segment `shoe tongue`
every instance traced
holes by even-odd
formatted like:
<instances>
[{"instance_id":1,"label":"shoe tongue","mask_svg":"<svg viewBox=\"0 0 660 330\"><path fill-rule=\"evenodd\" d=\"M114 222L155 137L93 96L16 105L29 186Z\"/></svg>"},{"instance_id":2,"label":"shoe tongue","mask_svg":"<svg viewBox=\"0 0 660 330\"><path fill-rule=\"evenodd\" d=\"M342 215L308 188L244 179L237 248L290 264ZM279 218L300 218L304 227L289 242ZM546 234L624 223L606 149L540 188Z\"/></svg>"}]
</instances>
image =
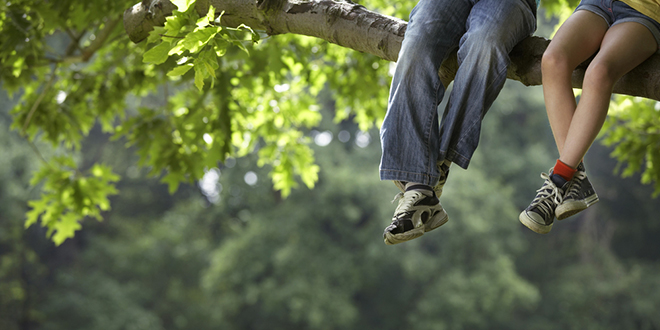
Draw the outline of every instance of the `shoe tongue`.
<instances>
[{"instance_id":1,"label":"shoe tongue","mask_svg":"<svg viewBox=\"0 0 660 330\"><path fill-rule=\"evenodd\" d=\"M550 178L554 184L558 187L562 188L562 187L569 181L565 179L558 174L552 174L550 177Z\"/></svg>"}]
</instances>

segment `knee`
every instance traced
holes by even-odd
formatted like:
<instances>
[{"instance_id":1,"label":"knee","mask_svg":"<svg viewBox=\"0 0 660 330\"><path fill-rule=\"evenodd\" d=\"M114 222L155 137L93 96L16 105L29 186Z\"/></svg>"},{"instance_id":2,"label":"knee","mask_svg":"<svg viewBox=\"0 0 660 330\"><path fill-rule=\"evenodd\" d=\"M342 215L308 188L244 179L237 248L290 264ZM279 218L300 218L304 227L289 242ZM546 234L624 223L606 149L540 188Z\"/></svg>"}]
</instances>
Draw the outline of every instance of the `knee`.
<instances>
[{"instance_id":1,"label":"knee","mask_svg":"<svg viewBox=\"0 0 660 330\"><path fill-rule=\"evenodd\" d=\"M595 59L595 60L591 62L587 69L585 73L584 81L584 85L593 84L602 86L606 88L611 88L614 84L621 76L622 74L616 70L615 66L608 62Z\"/></svg>"},{"instance_id":2,"label":"knee","mask_svg":"<svg viewBox=\"0 0 660 330\"><path fill-rule=\"evenodd\" d=\"M459 59L465 60L469 58L480 59L476 62L490 65L492 61L497 61L508 58L508 52L505 46L500 42L495 40L500 40L485 32L483 33L470 33L465 35L461 41L461 42L458 52Z\"/></svg>"},{"instance_id":3,"label":"knee","mask_svg":"<svg viewBox=\"0 0 660 330\"><path fill-rule=\"evenodd\" d=\"M570 58L567 53L557 49L550 47L543 53L542 59L542 64L541 62L542 73L544 76L563 73L569 72L568 73L572 72L575 68L570 62Z\"/></svg>"},{"instance_id":4,"label":"knee","mask_svg":"<svg viewBox=\"0 0 660 330\"><path fill-rule=\"evenodd\" d=\"M428 57L431 55L432 51L429 47L428 43L425 43L423 39L415 36L409 36L407 34L402 45L402 48L397 61L397 67L401 67L412 68L418 66L422 63L427 61Z\"/></svg>"}]
</instances>

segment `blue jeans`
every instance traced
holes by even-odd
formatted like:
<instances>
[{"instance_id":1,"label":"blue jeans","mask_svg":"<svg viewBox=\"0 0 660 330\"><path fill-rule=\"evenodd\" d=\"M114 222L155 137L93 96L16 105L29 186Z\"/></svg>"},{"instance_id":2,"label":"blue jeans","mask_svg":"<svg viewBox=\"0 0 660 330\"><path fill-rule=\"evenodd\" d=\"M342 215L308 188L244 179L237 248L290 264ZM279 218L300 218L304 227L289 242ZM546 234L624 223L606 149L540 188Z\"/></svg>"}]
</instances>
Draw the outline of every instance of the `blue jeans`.
<instances>
[{"instance_id":1,"label":"blue jeans","mask_svg":"<svg viewBox=\"0 0 660 330\"><path fill-rule=\"evenodd\" d=\"M466 169L479 141L482 119L504 85L510 60L508 54L516 44L533 33L536 27L535 8L531 9L526 0L421 0L412 11L400 52L396 69L391 86L387 112L380 132L382 151L380 170L381 180L396 180L435 185L440 177L436 163L449 160ZM440 64L458 47L458 67L451 94L440 125L438 125L438 105L442 101L446 88L439 79L438 72Z\"/></svg>"}]
</instances>

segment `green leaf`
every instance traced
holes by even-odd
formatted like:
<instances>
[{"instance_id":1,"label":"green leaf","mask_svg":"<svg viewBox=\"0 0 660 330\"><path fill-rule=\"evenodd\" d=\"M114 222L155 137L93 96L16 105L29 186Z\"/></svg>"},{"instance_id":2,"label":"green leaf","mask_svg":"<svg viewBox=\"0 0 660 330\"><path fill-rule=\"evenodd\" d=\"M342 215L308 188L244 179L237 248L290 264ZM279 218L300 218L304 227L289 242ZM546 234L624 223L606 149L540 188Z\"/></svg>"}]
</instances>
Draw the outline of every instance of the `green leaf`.
<instances>
[{"instance_id":1,"label":"green leaf","mask_svg":"<svg viewBox=\"0 0 660 330\"><path fill-rule=\"evenodd\" d=\"M233 40L230 42L236 46L247 54L249 55L250 54L249 51L243 43L245 41L237 40Z\"/></svg>"},{"instance_id":2,"label":"green leaf","mask_svg":"<svg viewBox=\"0 0 660 330\"><path fill-rule=\"evenodd\" d=\"M310 165L302 169L300 175L303 182L307 187L311 189L314 188L315 184L318 180L318 174L321 168L317 165Z\"/></svg>"},{"instance_id":3,"label":"green leaf","mask_svg":"<svg viewBox=\"0 0 660 330\"><path fill-rule=\"evenodd\" d=\"M180 183L185 180L185 177L180 173L170 172L161 179L161 181L168 184L168 189L170 194L173 194L177 190Z\"/></svg>"},{"instance_id":4,"label":"green leaf","mask_svg":"<svg viewBox=\"0 0 660 330\"><path fill-rule=\"evenodd\" d=\"M210 6L209 10L205 16L197 20L196 25L199 28L203 28L208 26L212 22L215 20L215 7L211 6Z\"/></svg>"},{"instance_id":5,"label":"green leaf","mask_svg":"<svg viewBox=\"0 0 660 330\"><path fill-rule=\"evenodd\" d=\"M227 48L229 44L226 40L217 38L218 39L214 39L213 44L213 48L215 52L217 57L221 57L225 55L227 51Z\"/></svg>"},{"instance_id":6,"label":"green leaf","mask_svg":"<svg viewBox=\"0 0 660 330\"><path fill-rule=\"evenodd\" d=\"M169 50L168 55L170 56L175 55L179 56L183 54L186 49L183 44L181 39L174 47L173 47Z\"/></svg>"},{"instance_id":7,"label":"green leaf","mask_svg":"<svg viewBox=\"0 0 660 330\"><path fill-rule=\"evenodd\" d=\"M197 1L195 0L171 0L172 3L177 6L178 10L182 12L184 12L188 10L190 6L194 4Z\"/></svg>"},{"instance_id":8,"label":"green leaf","mask_svg":"<svg viewBox=\"0 0 660 330\"><path fill-rule=\"evenodd\" d=\"M172 37L178 36L178 35L182 28L186 25L188 20L186 16L180 13L176 13L172 16L166 17L166 22L164 27L165 33L162 34Z\"/></svg>"},{"instance_id":9,"label":"green leaf","mask_svg":"<svg viewBox=\"0 0 660 330\"><path fill-rule=\"evenodd\" d=\"M164 27L160 26L156 26L149 34L149 36L147 40L147 44L155 43L161 41L164 34L165 36L167 32Z\"/></svg>"},{"instance_id":10,"label":"green leaf","mask_svg":"<svg viewBox=\"0 0 660 330\"><path fill-rule=\"evenodd\" d=\"M24 225L26 229L38 221L40 215L46 211L48 207L48 201L44 199L39 200L33 200L28 202L28 204L32 209L27 212L27 218Z\"/></svg>"},{"instance_id":11,"label":"green leaf","mask_svg":"<svg viewBox=\"0 0 660 330\"><path fill-rule=\"evenodd\" d=\"M186 35L184 39L180 42L183 46L192 53L196 53L200 51L217 33L221 31L221 27L208 27L206 28L196 29L196 30Z\"/></svg>"},{"instance_id":12,"label":"green leaf","mask_svg":"<svg viewBox=\"0 0 660 330\"><path fill-rule=\"evenodd\" d=\"M68 213L61 215L60 220L56 222L52 228L55 232L51 239L55 244L57 246L61 245L66 239L74 237L76 231L82 228L78 220L79 219L79 215L71 213Z\"/></svg>"},{"instance_id":13,"label":"green leaf","mask_svg":"<svg viewBox=\"0 0 660 330\"><path fill-rule=\"evenodd\" d=\"M165 62L169 56L168 54L171 48L171 44L168 42L163 42L158 45L152 48L148 51L144 53L143 58L143 62L146 63L157 64L161 64Z\"/></svg>"},{"instance_id":14,"label":"green leaf","mask_svg":"<svg viewBox=\"0 0 660 330\"><path fill-rule=\"evenodd\" d=\"M167 77L168 76L174 77L183 75L188 72L192 67L193 69L193 65L192 63L188 63L183 65L174 68L167 73Z\"/></svg>"},{"instance_id":15,"label":"green leaf","mask_svg":"<svg viewBox=\"0 0 660 330\"><path fill-rule=\"evenodd\" d=\"M212 50L206 50L200 54L198 60L203 64L206 71L205 77L212 76L210 77L217 78L215 72L219 67L217 58Z\"/></svg>"},{"instance_id":16,"label":"green leaf","mask_svg":"<svg viewBox=\"0 0 660 330\"><path fill-rule=\"evenodd\" d=\"M205 76L204 75L204 68L202 64L200 63L195 63L194 68L195 70L194 83L200 92L203 90Z\"/></svg>"}]
</instances>

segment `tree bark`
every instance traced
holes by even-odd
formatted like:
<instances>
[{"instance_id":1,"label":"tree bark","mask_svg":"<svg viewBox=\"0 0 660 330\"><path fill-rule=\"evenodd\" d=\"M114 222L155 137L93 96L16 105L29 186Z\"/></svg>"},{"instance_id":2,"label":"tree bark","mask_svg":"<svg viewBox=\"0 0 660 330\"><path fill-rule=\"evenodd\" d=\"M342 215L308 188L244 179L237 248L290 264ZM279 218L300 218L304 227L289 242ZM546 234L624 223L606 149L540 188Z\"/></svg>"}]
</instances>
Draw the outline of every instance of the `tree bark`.
<instances>
[{"instance_id":1,"label":"tree bark","mask_svg":"<svg viewBox=\"0 0 660 330\"><path fill-rule=\"evenodd\" d=\"M305 35L320 38L329 42L358 51L372 54L389 61L396 61L408 22L400 19L375 13L358 4L329 0L197 0L196 9L200 15L205 15L210 5L214 6L217 14L224 11L221 24L234 27L244 23L254 29L266 31L270 35L289 33ZM539 37L529 37L514 48L511 54L511 64L508 71L508 78L519 81L525 85L541 85L541 57L550 40ZM145 0L124 11L124 24L126 31L133 42L139 42L146 38L154 26L164 24L166 16L170 15L176 7L168 0ZM656 54L623 77L614 87L614 93L643 97L660 101L660 55ZM446 86L453 80L457 66L455 52L441 67L439 74L443 82ZM574 70L572 82L573 88L581 88L585 70L589 62L587 61Z\"/></svg>"}]
</instances>

